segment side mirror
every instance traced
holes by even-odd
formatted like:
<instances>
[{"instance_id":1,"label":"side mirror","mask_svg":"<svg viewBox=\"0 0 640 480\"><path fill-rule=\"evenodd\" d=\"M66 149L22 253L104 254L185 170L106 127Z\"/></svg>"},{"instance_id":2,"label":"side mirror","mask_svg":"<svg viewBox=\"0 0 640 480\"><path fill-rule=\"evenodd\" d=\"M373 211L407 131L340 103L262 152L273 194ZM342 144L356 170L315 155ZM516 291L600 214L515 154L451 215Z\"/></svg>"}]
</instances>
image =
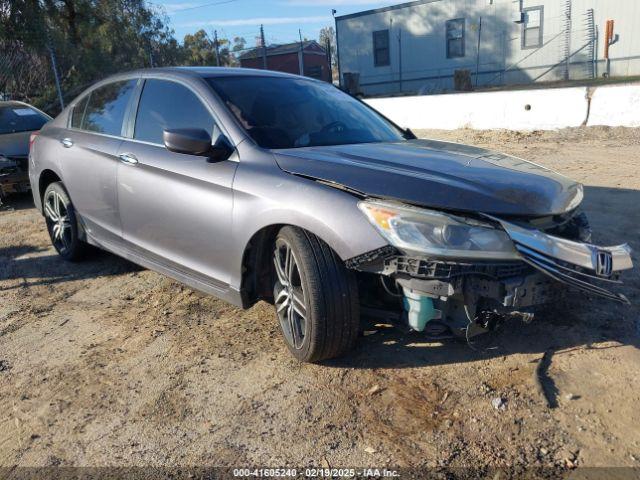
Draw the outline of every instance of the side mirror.
<instances>
[{"instance_id":1,"label":"side mirror","mask_svg":"<svg viewBox=\"0 0 640 480\"><path fill-rule=\"evenodd\" d=\"M170 151L178 153L202 156L209 156L212 148L211 144L212 138L204 129L165 129L163 132L163 139L165 147Z\"/></svg>"},{"instance_id":2,"label":"side mirror","mask_svg":"<svg viewBox=\"0 0 640 480\"><path fill-rule=\"evenodd\" d=\"M210 161L214 162L227 160L233 153L234 149L227 137L224 135L220 134L215 144L210 147L210 151L209 156Z\"/></svg>"},{"instance_id":3,"label":"side mirror","mask_svg":"<svg viewBox=\"0 0 640 480\"><path fill-rule=\"evenodd\" d=\"M227 159L232 154L234 150L228 139L224 135L220 135L214 145L211 144L212 140L210 135L204 129L165 129L163 132L163 140L166 148L170 151L178 153L208 157L209 161L222 161Z\"/></svg>"},{"instance_id":4,"label":"side mirror","mask_svg":"<svg viewBox=\"0 0 640 480\"><path fill-rule=\"evenodd\" d=\"M407 128L404 131L404 135L407 140L413 140L417 139L417 136L413 133L411 129Z\"/></svg>"}]
</instances>

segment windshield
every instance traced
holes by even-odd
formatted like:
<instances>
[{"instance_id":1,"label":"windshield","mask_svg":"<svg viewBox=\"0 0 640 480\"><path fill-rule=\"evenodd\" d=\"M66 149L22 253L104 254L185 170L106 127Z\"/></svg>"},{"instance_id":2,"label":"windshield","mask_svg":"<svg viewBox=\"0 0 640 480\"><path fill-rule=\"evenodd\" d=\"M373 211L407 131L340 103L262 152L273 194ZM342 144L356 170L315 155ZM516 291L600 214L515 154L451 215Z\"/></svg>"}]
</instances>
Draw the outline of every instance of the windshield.
<instances>
[{"instance_id":1,"label":"windshield","mask_svg":"<svg viewBox=\"0 0 640 480\"><path fill-rule=\"evenodd\" d=\"M403 139L402 132L374 111L330 84L300 78L282 77L238 77L208 78L208 82L258 145L271 149L380 142L396 142Z\"/></svg>"},{"instance_id":2,"label":"windshield","mask_svg":"<svg viewBox=\"0 0 640 480\"><path fill-rule=\"evenodd\" d=\"M37 111L27 106L19 105L11 106L0 106L0 134L6 134L39 130L49 119Z\"/></svg>"}]
</instances>

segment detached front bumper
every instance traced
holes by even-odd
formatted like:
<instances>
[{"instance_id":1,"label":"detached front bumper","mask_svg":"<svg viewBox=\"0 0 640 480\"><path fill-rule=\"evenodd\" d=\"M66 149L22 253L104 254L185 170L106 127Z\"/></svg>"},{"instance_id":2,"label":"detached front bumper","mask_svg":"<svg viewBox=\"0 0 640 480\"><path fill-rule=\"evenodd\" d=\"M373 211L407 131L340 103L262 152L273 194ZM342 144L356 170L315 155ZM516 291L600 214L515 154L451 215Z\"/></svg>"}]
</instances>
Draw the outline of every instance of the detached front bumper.
<instances>
[{"instance_id":1,"label":"detached front bumper","mask_svg":"<svg viewBox=\"0 0 640 480\"><path fill-rule=\"evenodd\" d=\"M620 284L619 273L633 267L630 248L627 244L611 247L602 247L549 234L537 229L523 227L492 217L493 222L499 223L512 240L517 254L513 260L495 261L478 259L473 261L453 258L435 258L408 254L389 246L346 261L347 268L391 278L399 288L396 296L402 296L409 326L421 332L432 319L445 324L453 331L462 331L470 324L482 325L481 331L486 331L487 325L497 319L519 317L528 322L532 319L534 307L559 302L571 288L618 302L630 303L625 296L612 290ZM393 294L386 283L385 290Z\"/></svg>"},{"instance_id":2,"label":"detached front bumper","mask_svg":"<svg viewBox=\"0 0 640 480\"><path fill-rule=\"evenodd\" d=\"M444 298L465 292L493 299L506 307L526 307L553 301L563 294L562 289L557 288L560 283L584 292L624 303L630 303L625 296L611 290L622 283L619 279L620 272L632 268L631 249L627 244L610 247L601 247L589 243L574 241L544 233L539 230L525 228L497 219L493 219L499 222L513 241L520 260L500 262L429 258L405 255L391 246L348 260L346 266L357 270L385 275L393 278L402 285L430 296Z\"/></svg>"},{"instance_id":3,"label":"detached front bumper","mask_svg":"<svg viewBox=\"0 0 640 480\"><path fill-rule=\"evenodd\" d=\"M629 303L628 299L622 294L610 291L610 288L622 283L618 278L619 272L633 268L631 249L627 244L609 247L602 247L587 243L574 241L546 234L538 230L524 228L498 219L493 219L498 221L513 241L515 246L523 261L557 281L579 290L613 300Z\"/></svg>"}]
</instances>

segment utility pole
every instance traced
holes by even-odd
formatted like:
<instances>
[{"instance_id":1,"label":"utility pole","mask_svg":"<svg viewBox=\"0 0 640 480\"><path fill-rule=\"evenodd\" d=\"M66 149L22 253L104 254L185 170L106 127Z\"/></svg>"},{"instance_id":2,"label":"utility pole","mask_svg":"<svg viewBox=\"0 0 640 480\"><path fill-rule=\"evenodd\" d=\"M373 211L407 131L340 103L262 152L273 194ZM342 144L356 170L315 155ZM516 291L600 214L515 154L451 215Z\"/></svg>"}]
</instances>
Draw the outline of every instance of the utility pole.
<instances>
[{"instance_id":1,"label":"utility pole","mask_svg":"<svg viewBox=\"0 0 640 480\"><path fill-rule=\"evenodd\" d=\"M479 74L480 54L481 42L482 22L482 18L481 16L479 20L478 36L477 47L476 66L475 85L477 89L479 82Z\"/></svg>"},{"instance_id":2,"label":"utility pole","mask_svg":"<svg viewBox=\"0 0 640 480\"><path fill-rule=\"evenodd\" d=\"M304 45L301 32L301 29L299 29L300 46L299 59L299 73L302 77L304 74Z\"/></svg>"},{"instance_id":3,"label":"utility pole","mask_svg":"<svg viewBox=\"0 0 640 480\"><path fill-rule=\"evenodd\" d=\"M327 59L329 67L329 74L330 82L332 82L333 78L332 63L331 42L331 38L327 37L326 47L327 51Z\"/></svg>"},{"instance_id":4,"label":"utility pole","mask_svg":"<svg viewBox=\"0 0 640 480\"><path fill-rule=\"evenodd\" d=\"M216 64L219 68L220 64L220 59L219 44L218 39L217 30L214 30L214 43L216 55Z\"/></svg>"},{"instance_id":5,"label":"utility pole","mask_svg":"<svg viewBox=\"0 0 640 480\"><path fill-rule=\"evenodd\" d=\"M261 23L260 30L260 35L262 47L263 67L263 69L267 70L267 55L266 44L263 25Z\"/></svg>"},{"instance_id":6,"label":"utility pole","mask_svg":"<svg viewBox=\"0 0 640 480\"><path fill-rule=\"evenodd\" d=\"M402 69L402 31L400 27L398 29L398 53L399 75L399 90L401 94L403 88Z\"/></svg>"},{"instance_id":7,"label":"utility pole","mask_svg":"<svg viewBox=\"0 0 640 480\"><path fill-rule=\"evenodd\" d=\"M62 94L59 75L57 67L57 63L55 53L52 44L48 28L45 24L45 31L47 43L47 48L49 52L53 70L55 83L61 110L64 109L64 102Z\"/></svg>"},{"instance_id":8,"label":"utility pole","mask_svg":"<svg viewBox=\"0 0 640 480\"><path fill-rule=\"evenodd\" d=\"M336 42L336 62L338 78L338 85L341 89L343 85L340 64L340 54L339 45L338 26L336 16L337 10L332 8L331 12L334 19ZM333 70L331 70L332 83L333 81Z\"/></svg>"},{"instance_id":9,"label":"utility pole","mask_svg":"<svg viewBox=\"0 0 640 480\"><path fill-rule=\"evenodd\" d=\"M391 17L390 16L389 21L388 38L387 36L388 44L389 66L392 73L391 74L391 81L393 77L393 68L392 63L391 46L393 31L393 18ZM398 77L399 81L399 87L400 89L401 85L400 77ZM399 47L400 49L400 45L399 43Z\"/></svg>"}]
</instances>

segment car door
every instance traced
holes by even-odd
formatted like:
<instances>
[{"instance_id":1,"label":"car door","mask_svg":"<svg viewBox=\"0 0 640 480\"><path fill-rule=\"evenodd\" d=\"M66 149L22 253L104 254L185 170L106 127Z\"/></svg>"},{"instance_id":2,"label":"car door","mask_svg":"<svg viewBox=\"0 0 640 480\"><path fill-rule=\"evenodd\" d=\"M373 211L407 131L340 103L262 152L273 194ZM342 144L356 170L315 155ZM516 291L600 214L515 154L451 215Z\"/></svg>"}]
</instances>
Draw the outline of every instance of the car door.
<instances>
[{"instance_id":1,"label":"car door","mask_svg":"<svg viewBox=\"0 0 640 480\"><path fill-rule=\"evenodd\" d=\"M121 238L121 227L118 213L117 190L117 170L119 165L118 150L122 141L123 126L138 79L131 79L111 83L99 87L78 101L72 111L69 128L60 132L60 144L61 166L65 186L77 210L80 214L87 233L100 242L118 243Z\"/></svg>"},{"instance_id":2,"label":"car door","mask_svg":"<svg viewBox=\"0 0 640 480\"><path fill-rule=\"evenodd\" d=\"M224 288L229 282L228 273L223 266L229 250L232 206L232 184L238 162L235 152L229 160L213 162L202 156L174 153L166 149L163 143L163 130L167 128L201 128L212 134L214 142L220 132L209 107L192 89L185 84L163 79L146 79L139 100L132 138L124 140L118 154L126 160L120 164L118 171L118 201L123 234L127 247L154 262L194 278L207 277L202 281Z\"/></svg>"}]
</instances>

